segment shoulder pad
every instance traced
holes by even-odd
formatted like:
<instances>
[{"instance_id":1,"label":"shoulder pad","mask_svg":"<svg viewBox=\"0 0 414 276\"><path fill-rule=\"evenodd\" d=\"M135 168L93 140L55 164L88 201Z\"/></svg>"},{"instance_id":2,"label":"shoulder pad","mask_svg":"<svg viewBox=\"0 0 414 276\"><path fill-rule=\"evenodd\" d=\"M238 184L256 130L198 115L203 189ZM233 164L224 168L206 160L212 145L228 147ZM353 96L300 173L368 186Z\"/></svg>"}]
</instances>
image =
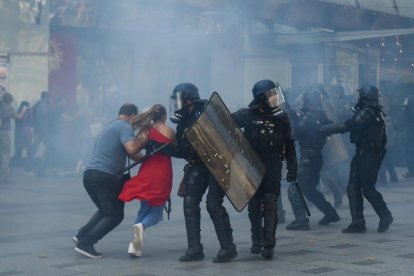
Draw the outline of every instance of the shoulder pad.
<instances>
[{"instance_id":1,"label":"shoulder pad","mask_svg":"<svg viewBox=\"0 0 414 276\"><path fill-rule=\"evenodd\" d=\"M278 111L277 116L274 116L275 119L278 119L288 123L290 123L290 122L289 118L287 114L284 110L280 109L280 111Z\"/></svg>"},{"instance_id":2,"label":"shoulder pad","mask_svg":"<svg viewBox=\"0 0 414 276\"><path fill-rule=\"evenodd\" d=\"M373 108L368 106L366 107L365 107L358 112L359 117L366 119L368 119L373 118L377 116L377 111Z\"/></svg>"}]
</instances>

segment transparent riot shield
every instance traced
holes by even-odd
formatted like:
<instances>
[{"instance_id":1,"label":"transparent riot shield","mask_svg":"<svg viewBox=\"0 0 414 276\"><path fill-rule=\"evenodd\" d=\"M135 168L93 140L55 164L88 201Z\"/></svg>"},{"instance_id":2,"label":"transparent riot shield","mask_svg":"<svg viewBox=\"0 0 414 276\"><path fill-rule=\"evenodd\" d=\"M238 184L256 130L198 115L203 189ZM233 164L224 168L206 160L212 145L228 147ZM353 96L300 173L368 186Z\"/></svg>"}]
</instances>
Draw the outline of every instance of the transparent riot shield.
<instances>
[{"instance_id":1,"label":"transparent riot shield","mask_svg":"<svg viewBox=\"0 0 414 276\"><path fill-rule=\"evenodd\" d=\"M187 130L185 135L193 147L225 193L234 207L239 212L243 210L255 193L261 182L265 172L265 168L262 162L244 136L240 129L232 118L230 113L217 92L213 92L211 97L203 112L193 126Z\"/></svg>"},{"instance_id":2,"label":"transparent riot shield","mask_svg":"<svg viewBox=\"0 0 414 276\"><path fill-rule=\"evenodd\" d=\"M349 159L349 157L342 135L332 135L327 138L327 142L323 149L324 162L325 166L332 165L342 162ZM328 118L336 123L337 121L335 110L329 100L324 98L322 102L323 107L326 112Z\"/></svg>"}]
</instances>

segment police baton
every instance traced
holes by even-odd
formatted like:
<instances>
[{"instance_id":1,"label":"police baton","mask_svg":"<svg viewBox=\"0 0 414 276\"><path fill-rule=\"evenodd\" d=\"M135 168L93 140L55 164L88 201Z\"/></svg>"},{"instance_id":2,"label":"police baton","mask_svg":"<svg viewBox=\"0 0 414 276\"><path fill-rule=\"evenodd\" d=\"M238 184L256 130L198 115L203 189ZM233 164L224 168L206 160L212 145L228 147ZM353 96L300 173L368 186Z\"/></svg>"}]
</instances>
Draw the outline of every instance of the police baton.
<instances>
[{"instance_id":1,"label":"police baton","mask_svg":"<svg viewBox=\"0 0 414 276\"><path fill-rule=\"evenodd\" d=\"M294 181L294 184L298 192L301 199L301 201L305 209L307 215L310 217L311 215L310 211L305 200L304 196L300 187L297 181Z\"/></svg>"},{"instance_id":2,"label":"police baton","mask_svg":"<svg viewBox=\"0 0 414 276\"><path fill-rule=\"evenodd\" d=\"M121 175L132 168L147 160L151 157L153 156L169 145L169 143L167 143L160 146L152 151L146 154L143 158L138 161L135 162L131 164L117 173L120 175Z\"/></svg>"}]
</instances>

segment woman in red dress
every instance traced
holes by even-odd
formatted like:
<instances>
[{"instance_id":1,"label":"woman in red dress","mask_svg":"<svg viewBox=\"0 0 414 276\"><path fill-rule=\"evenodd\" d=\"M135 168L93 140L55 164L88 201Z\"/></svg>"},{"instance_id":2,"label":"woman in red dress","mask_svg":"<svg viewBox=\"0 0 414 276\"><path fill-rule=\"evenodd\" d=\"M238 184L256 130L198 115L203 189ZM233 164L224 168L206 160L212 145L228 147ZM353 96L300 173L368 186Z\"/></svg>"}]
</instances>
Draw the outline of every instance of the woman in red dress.
<instances>
[{"instance_id":1,"label":"woman in red dress","mask_svg":"<svg viewBox=\"0 0 414 276\"><path fill-rule=\"evenodd\" d=\"M161 221L165 204L169 198L172 188L172 170L171 157L158 152L142 163L137 175L126 182L118 198L125 202L135 199L140 200L141 204L133 228L133 238L129 245L128 254L133 257L138 257L142 255L143 235L144 229L154 225ZM164 106L157 104L146 112L140 114L131 122L134 126L141 127L150 125L150 129L148 138L159 143L169 143L173 142L175 135L175 131L166 124L167 113Z\"/></svg>"}]
</instances>

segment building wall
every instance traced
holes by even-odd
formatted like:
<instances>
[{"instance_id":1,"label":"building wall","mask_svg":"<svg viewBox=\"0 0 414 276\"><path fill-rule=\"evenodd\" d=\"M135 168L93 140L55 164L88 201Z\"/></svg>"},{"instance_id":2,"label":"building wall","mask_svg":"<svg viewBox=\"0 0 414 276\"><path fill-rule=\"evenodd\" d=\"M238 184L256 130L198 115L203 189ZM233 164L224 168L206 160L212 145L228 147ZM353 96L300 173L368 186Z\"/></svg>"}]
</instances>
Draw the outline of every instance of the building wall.
<instances>
[{"instance_id":1,"label":"building wall","mask_svg":"<svg viewBox=\"0 0 414 276\"><path fill-rule=\"evenodd\" d=\"M14 95L16 105L23 100L27 100L33 103L39 98L41 91L47 90L48 84L48 54L49 32L47 10L46 8L38 19L30 11L30 7L26 9L19 6L19 1L9 1L4 3L0 12L0 53L9 57L7 86L9 91Z\"/></svg>"}]
</instances>

